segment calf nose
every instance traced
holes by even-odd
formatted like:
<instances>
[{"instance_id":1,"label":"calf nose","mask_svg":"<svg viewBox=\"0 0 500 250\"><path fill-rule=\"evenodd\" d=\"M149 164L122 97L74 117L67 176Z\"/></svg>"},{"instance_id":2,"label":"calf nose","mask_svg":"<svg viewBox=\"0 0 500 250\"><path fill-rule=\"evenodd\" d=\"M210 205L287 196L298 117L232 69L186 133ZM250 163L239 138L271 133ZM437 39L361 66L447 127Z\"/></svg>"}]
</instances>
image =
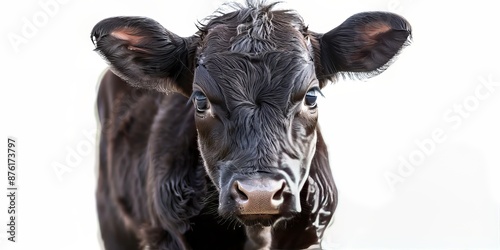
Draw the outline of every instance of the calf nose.
<instances>
[{"instance_id":1,"label":"calf nose","mask_svg":"<svg viewBox=\"0 0 500 250\"><path fill-rule=\"evenodd\" d=\"M284 180L274 180L267 178L263 179L236 180L232 186L231 192L239 209L241 214L278 214L280 205L282 205L284 200L283 193L286 185Z\"/></svg>"}]
</instances>

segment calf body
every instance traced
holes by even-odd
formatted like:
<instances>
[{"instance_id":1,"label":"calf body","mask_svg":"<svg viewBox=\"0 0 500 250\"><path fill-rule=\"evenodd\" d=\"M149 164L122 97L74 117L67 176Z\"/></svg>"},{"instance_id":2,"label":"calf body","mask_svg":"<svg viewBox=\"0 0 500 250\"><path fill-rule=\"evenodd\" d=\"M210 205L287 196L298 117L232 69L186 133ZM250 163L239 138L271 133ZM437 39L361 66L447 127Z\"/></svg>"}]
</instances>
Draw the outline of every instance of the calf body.
<instances>
[{"instance_id":1,"label":"calf body","mask_svg":"<svg viewBox=\"0 0 500 250\"><path fill-rule=\"evenodd\" d=\"M102 235L106 249L240 249L301 249L319 245L326 227L331 221L337 202L337 193L329 166L328 153L317 123L318 113L317 97L328 80L333 80L339 75L365 77L380 73L407 42L410 35L409 23L397 15L379 12L359 13L325 34L310 32L297 14L287 10L273 10L275 4L248 2L246 6L235 5L232 11L211 16L193 37L179 37L152 20L141 17L116 17L103 20L93 28L92 37L98 51L110 64L110 70L103 76L98 97L98 106L101 131L97 201Z\"/></svg>"}]
</instances>

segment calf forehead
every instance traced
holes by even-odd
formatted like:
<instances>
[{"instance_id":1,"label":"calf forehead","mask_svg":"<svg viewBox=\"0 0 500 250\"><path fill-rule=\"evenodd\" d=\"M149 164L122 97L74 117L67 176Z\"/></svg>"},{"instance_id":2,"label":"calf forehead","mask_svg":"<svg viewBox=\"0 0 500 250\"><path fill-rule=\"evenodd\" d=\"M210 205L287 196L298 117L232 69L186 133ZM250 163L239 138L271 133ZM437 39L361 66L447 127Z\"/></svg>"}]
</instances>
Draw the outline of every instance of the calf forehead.
<instances>
[{"instance_id":1,"label":"calf forehead","mask_svg":"<svg viewBox=\"0 0 500 250\"><path fill-rule=\"evenodd\" d=\"M286 109L292 93L303 91L304 85L311 80L314 69L311 58L312 54L306 39L307 31L300 16L289 10L272 10L275 4L267 5L258 4L247 7L240 7L232 12L211 17L206 25L200 27L201 42L198 48L197 64L208 71L204 74L195 73L195 82L203 86L220 101L226 102L227 108L231 110L235 106L239 106L243 103L258 104L266 102ZM205 77L196 77L197 74Z\"/></svg>"},{"instance_id":2,"label":"calf forehead","mask_svg":"<svg viewBox=\"0 0 500 250\"><path fill-rule=\"evenodd\" d=\"M272 11L273 4L269 6L256 6L237 10L233 12L211 18L205 26L200 27L200 35L202 39L200 46L200 53L205 54L209 54L228 51L242 53L257 54L272 51L286 51L307 52L307 45L305 37L307 30L300 16L293 12L286 10L282 10Z\"/></svg>"}]
</instances>

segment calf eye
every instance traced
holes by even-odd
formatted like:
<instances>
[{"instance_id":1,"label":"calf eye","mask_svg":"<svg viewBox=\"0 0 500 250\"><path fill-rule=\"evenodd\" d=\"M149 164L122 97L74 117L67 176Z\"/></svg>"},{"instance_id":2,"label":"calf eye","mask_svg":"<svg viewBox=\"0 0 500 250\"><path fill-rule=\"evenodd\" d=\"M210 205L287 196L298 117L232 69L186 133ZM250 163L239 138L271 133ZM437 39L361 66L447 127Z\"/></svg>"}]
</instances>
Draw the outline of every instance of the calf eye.
<instances>
[{"instance_id":1,"label":"calf eye","mask_svg":"<svg viewBox=\"0 0 500 250\"><path fill-rule=\"evenodd\" d=\"M306 93L305 100L305 104L311 108L315 108L317 105L317 94L319 91L317 87L311 89Z\"/></svg>"},{"instance_id":2,"label":"calf eye","mask_svg":"<svg viewBox=\"0 0 500 250\"><path fill-rule=\"evenodd\" d=\"M196 92L194 95L194 102L196 109L197 112L202 113L208 110L210 106L209 105L207 98L202 92Z\"/></svg>"}]
</instances>

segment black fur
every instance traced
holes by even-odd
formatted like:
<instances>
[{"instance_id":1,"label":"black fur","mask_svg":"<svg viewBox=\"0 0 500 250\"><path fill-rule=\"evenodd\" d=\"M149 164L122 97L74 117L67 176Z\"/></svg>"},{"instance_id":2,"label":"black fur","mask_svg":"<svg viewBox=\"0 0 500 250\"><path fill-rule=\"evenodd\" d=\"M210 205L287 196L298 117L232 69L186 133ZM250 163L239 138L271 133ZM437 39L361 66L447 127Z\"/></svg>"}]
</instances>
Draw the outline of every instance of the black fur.
<instances>
[{"instance_id":1,"label":"black fur","mask_svg":"<svg viewBox=\"0 0 500 250\"><path fill-rule=\"evenodd\" d=\"M199 31L191 37L182 38L167 30L153 20L142 17L119 17L104 19L90 33L97 50L109 63L112 72L107 72L101 83L98 98L98 105L101 133L97 198L101 232L106 249L244 249L300 249L319 245L326 227L330 224L337 203L337 192L330 169L327 149L318 126L318 107L311 101L328 80L335 80L337 76L368 77L379 73L389 66L394 57L408 43L411 35L410 26L404 19L394 14L379 12L370 12L354 15L339 26L324 34L310 32L299 15L289 10L276 10L276 5L250 0L246 5L232 4L229 12L219 11L199 26ZM284 180L283 201L277 214L248 216L240 212L234 196L234 183L249 179Z\"/></svg>"}]
</instances>

